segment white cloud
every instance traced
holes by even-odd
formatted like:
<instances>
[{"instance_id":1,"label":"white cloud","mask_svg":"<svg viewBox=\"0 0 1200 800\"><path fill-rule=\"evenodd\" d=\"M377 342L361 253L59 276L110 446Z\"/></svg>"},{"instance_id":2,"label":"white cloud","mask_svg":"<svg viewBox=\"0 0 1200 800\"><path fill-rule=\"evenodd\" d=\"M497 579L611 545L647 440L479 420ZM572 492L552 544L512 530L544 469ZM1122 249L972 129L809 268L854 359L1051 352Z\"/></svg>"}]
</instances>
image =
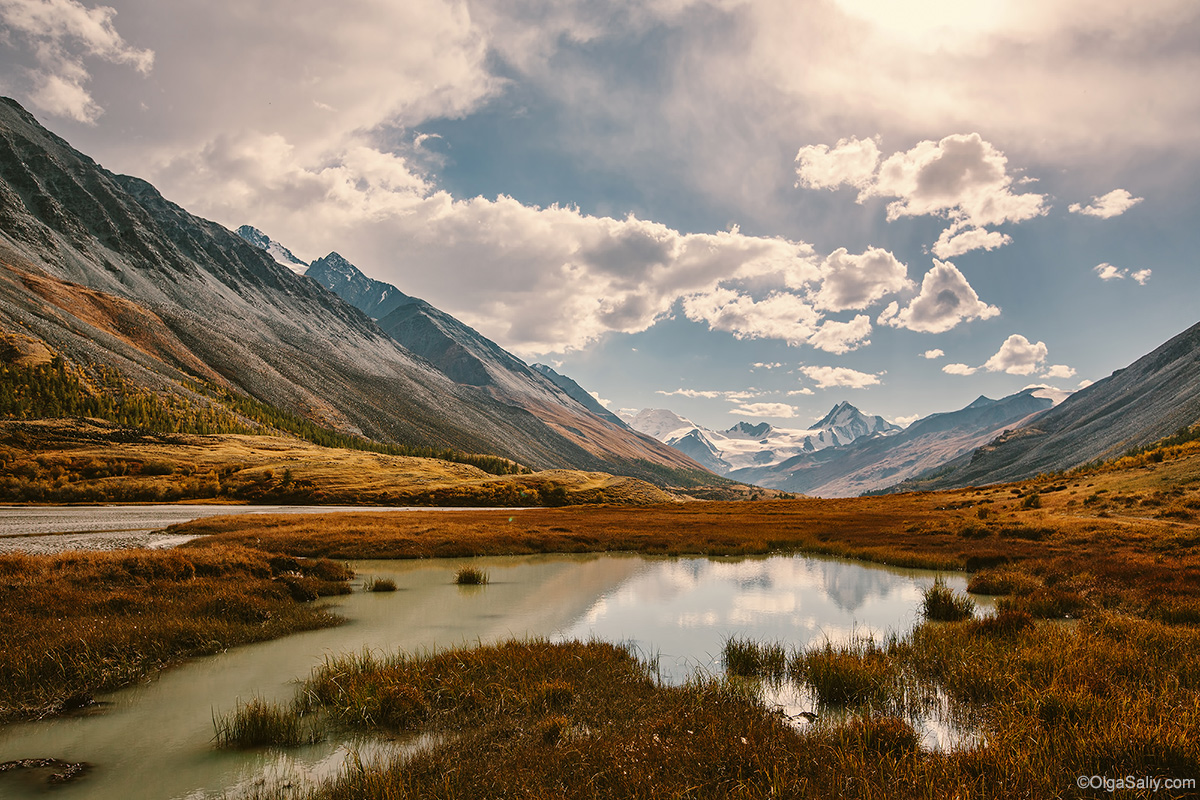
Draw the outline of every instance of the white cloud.
<instances>
[{"instance_id":1,"label":"white cloud","mask_svg":"<svg viewBox=\"0 0 1200 800\"><path fill-rule=\"evenodd\" d=\"M814 395L815 393L813 390L807 387L796 390L791 390L787 392L787 396L802 396Z\"/></svg>"},{"instance_id":2,"label":"white cloud","mask_svg":"<svg viewBox=\"0 0 1200 800\"><path fill-rule=\"evenodd\" d=\"M679 396L693 398L700 398L713 399L725 396L724 392L709 390L694 390L681 388L676 390L656 390L656 394L667 396Z\"/></svg>"},{"instance_id":3,"label":"white cloud","mask_svg":"<svg viewBox=\"0 0 1200 800\"><path fill-rule=\"evenodd\" d=\"M859 139L852 137L839 140L832 150L826 145L812 145L800 148L795 158L797 180L796 185L814 189L835 189L843 185L862 188L872 182L880 156L877 139Z\"/></svg>"},{"instance_id":4,"label":"white cloud","mask_svg":"<svg viewBox=\"0 0 1200 800\"><path fill-rule=\"evenodd\" d=\"M785 365L780 362L756 362L751 365L753 369L765 369L769 370L774 369L781 368Z\"/></svg>"},{"instance_id":5,"label":"white cloud","mask_svg":"<svg viewBox=\"0 0 1200 800\"><path fill-rule=\"evenodd\" d=\"M960 323L972 319L987 319L998 315L1001 311L996 307L983 303L962 274L952 263L934 260L934 266L924 276L919 293L903 310L897 302L892 302L879 317L878 323L920 332L940 333L952 329Z\"/></svg>"},{"instance_id":6,"label":"white cloud","mask_svg":"<svg viewBox=\"0 0 1200 800\"><path fill-rule=\"evenodd\" d=\"M154 62L154 52L128 45L114 27L115 9L103 5L90 9L75 0L0 0L0 17L5 35L0 33L0 43L16 44L11 39L17 39L33 52L32 61L38 65L28 71L30 103L49 114L92 125L104 111L87 89L92 77L83 59L91 58L108 63L129 65L142 74L148 74Z\"/></svg>"},{"instance_id":7,"label":"white cloud","mask_svg":"<svg viewBox=\"0 0 1200 800\"><path fill-rule=\"evenodd\" d=\"M817 332L818 314L805 299L787 292L774 292L761 301L756 301L750 296L731 289L719 288L705 293L691 295L683 299L684 312L690 320L707 323L710 329L729 332L739 339L775 338L794 346L804 343Z\"/></svg>"},{"instance_id":8,"label":"white cloud","mask_svg":"<svg viewBox=\"0 0 1200 800\"><path fill-rule=\"evenodd\" d=\"M1045 195L1014 192L1014 176L1009 174L1006 157L977 133L951 135L935 142L926 139L907 151L895 153L879 163L879 152L873 140L843 140L831 151L825 146L802 147L797 156L797 184L812 188L832 188L844 184L860 188L859 203L874 197L895 198L886 208L889 222L907 216L937 216L951 220L932 249L939 258L951 258L976 249L991 250L1011 242L1011 237L985 228L1001 224L1021 222L1046 213ZM873 174L866 173L868 167L877 169Z\"/></svg>"},{"instance_id":9,"label":"white cloud","mask_svg":"<svg viewBox=\"0 0 1200 800\"><path fill-rule=\"evenodd\" d=\"M931 360L941 358L946 354L942 349L932 349L925 351L922 355L923 358Z\"/></svg>"},{"instance_id":10,"label":"white cloud","mask_svg":"<svg viewBox=\"0 0 1200 800\"><path fill-rule=\"evenodd\" d=\"M932 249L934 254L943 259L948 259L978 249L989 251L1011 243L1011 237L1005 234L980 228L963 228L958 224L954 224L944 230Z\"/></svg>"},{"instance_id":11,"label":"white cloud","mask_svg":"<svg viewBox=\"0 0 1200 800\"><path fill-rule=\"evenodd\" d=\"M1082 389L1087 387L1093 384L1093 381L1089 379L1082 379L1078 385L1078 389Z\"/></svg>"},{"instance_id":12,"label":"white cloud","mask_svg":"<svg viewBox=\"0 0 1200 800\"><path fill-rule=\"evenodd\" d=\"M1140 285L1145 285L1148 281L1152 274L1152 270L1148 269L1144 269L1136 271L1131 274L1129 270L1124 268L1119 268L1111 264L1105 262L1094 267L1093 271L1104 281L1121 280L1127 278L1131 278Z\"/></svg>"},{"instance_id":13,"label":"white cloud","mask_svg":"<svg viewBox=\"0 0 1200 800\"><path fill-rule=\"evenodd\" d=\"M606 408L610 408L612 401L601 397L598 392L592 391L587 392L600 404Z\"/></svg>"},{"instance_id":14,"label":"white cloud","mask_svg":"<svg viewBox=\"0 0 1200 800\"><path fill-rule=\"evenodd\" d=\"M1048 354L1048 349L1044 342L1031 343L1025 336L1014 334L1008 337L997 352L982 367L993 372L1000 371L1016 375L1028 375L1038 370L1045 361Z\"/></svg>"},{"instance_id":15,"label":"white cloud","mask_svg":"<svg viewBox=\"0 0 1200 800\"><path fill-rule=\"evenodd\" d=\"M831 353L842 354L870 344L868 337L872 330L870 318L864 314L846 322L827 320L821 324L820 328L807 340L813 347Z\"/></svg>"},{"instance_id":16,"label":"white cloud","mask_svg":"<svg viewBox=\"0 0 1200 800\"><path fill-rule=\"evenodd\" d=\"M968 365L960 363L951 363L943 366L942 371L947 374L965 376L969 376L975 374L979 369Z\"/></svg>"},{"instance_id":17,"label":"white cloud","mask_svg":"<svg viewBox=\"0 0 1200 800\"><path fill-rule=\"evenodd\" d=\"M859 389L874 385L879 385L881 382L878 375L866 373L843 367L814 366L800 368L801 372L817 383L818 388L846 387Z\"/></svg>"},{"instance_id":18,"label":"white cloud","mask_svg":"<svg viewBox=\"0 0 1200 800\"><path fill-rule=\"evenodd\" d=\"M864 309L887 295L910 289L913 285L907 274L907 267L888 251L872 247L860 255L852 255L844 248L838 248L825 259L820 268L821 284L814 297L817 308L835 311Z\"/></svg>"},{"instance_id":19,"label":"white cloud","mask_svg":"<svg viewBox=\"0 0 1200 800\"><path fill-rule=\"evenodd\" d=\"M1076 375L1076 370L1066 365L1051 365L1042 373L1041 377L1049 379L1062 378L1069 378Z\"/></svg>"},{"instance_id":20,"label":"white cloud","mask_svg":"<svg viewBox=\"0 0 1200 800\"><path fill-rule=\"evenodd\" d=\"M911 415L894 417L891 421L895 424L905 428L912 424L914 422L921 418L921 414L913 414Z\"/></svg>"},{"instance_id":21,"label":"white cloud","mask_svg":"<svg viewBox=\"0 0 1200 800\"><path fill-rule=\"evenodd\" d=\"M1104 195L1092 198L1091 204L1084 206L1078 203L1070 204L1069 212L1106 219L1112 218L1122 214L1133 206L1143 201L1145 198L1135 197L1125 189L1115 189Z\"/></svg>"},{"instance_id":22,"label":"white cloud","mask_svg":"<svg viewBox=\"0 0 1200 800\"><path fill-rule=\"evenodd\" d=\"M741 405L731 409L728 413L741 416L759 418L759 417L790 418L796 416L796 409L788 404L780 403L751 403Z\"/></svg>"}]
</instances>

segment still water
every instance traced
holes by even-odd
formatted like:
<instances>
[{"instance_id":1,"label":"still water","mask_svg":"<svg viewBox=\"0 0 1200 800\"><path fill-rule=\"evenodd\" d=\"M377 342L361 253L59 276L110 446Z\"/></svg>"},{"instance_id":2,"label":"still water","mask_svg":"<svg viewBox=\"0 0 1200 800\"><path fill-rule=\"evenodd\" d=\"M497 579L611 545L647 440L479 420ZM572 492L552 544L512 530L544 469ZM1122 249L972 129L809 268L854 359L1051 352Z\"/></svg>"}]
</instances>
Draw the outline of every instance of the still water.
<instances>
[{"instance_id":1,"label":"still water","mask_svg":"<svg viewBox=\"0 0 1200 800\"><path fill-rule=\"evenodd\" d=\"M359 576L353 593L332 603L348 624L193 660L146 683L99 698L107 703L99 713L0 728L0 761L50 757L96 765L79 782L52 790L56 799L198 800L240 792L264 780L300 783L338 771L351 751L366 761L395 752L396 744L373 742L328 743L291 751L222 752L212 748L213 716L226 713L248 698L289 701L299 681L329 656L349 651L402 649L410 651L492 642L512 637L597 638L633 643L645 658L657 658L664 679L679 681L696 670L720 671L720 650L729 635L797 644L909 628L915 622L923 588L933 583L934 573L893 569L815 557L719 559L603 555L482 558L468 561L488 571L492 582L482 587L455 586L452 575L465 560L353 562ZM44 797L46 789L28 783L29 775L0 774L0 798ZM401 589L393 593L361 592L363 578L391 577ZM965 589L965 578L951 575L946 582L959 592Z\"/></svg>"}]
</instances>

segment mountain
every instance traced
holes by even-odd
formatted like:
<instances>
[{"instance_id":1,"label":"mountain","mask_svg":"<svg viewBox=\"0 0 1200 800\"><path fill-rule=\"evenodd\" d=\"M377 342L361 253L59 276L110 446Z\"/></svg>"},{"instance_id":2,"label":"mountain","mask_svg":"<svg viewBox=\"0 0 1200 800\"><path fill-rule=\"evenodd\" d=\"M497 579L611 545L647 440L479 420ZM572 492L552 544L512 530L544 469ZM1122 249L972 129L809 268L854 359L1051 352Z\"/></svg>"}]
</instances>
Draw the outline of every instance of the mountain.
<instances>
[{"instance_id":1,"label":"mountain","mask_svg":"<svg viewBox=\"0 0 1200 800\"><path fill-rule=\"evenodd\" d=\"M838 404L811 429L776 428L766 423L753 424L742 420L723 432L706 429L665 409L645 409L625 419L630 426L680 450L712 471L742 480L738 475L765 475L773 468L799 455L844 446L863 437L892 436L901 429L878 416L866 416L853 406L844 402Z\"/></svg>"},{"instance_id":2,"label":"mountain","mask_svg":"<svg viewBox=\"0 0 1200 800\"><path fill-rule=\"evenodd\" d=\"M570 397L598 416L614 424L628 428L625 422L606 408L590 393L569 377L559 373L547 365L535 363L531 365L531 368L541 373Z\"/></svg>"},{"instance_id":3,"label":"mountain","mask_svg":"<svg viewBox=\"0 0 1200 800\"><path fill-rule=\"evenodd\" d=\"M428 361L400 345L363 312L230 231L168 202L149 182L109 172L44 128L13 100L0 99L0 332L35 342L75 363L96 381L111 375L172 402L205 408L217 391L260 401L330 429L383 442L495 454L538 468L571 468L615 472L664 482L700 474L698 466L676 452L630 444L628 454L599 456L539 417L481 388L454 382Z\"/></svg>"},{"instance_id":4,"label":"mountain","mask_svg":"<svg viewBox=\"0 0 1200 800\"><path fill-rule=\"evenodd\" d=\"M389 284L369 278L337 252L332 252L326 256L314 261L304 274L313 279L373 319L379 320L401 305L414 300Z\"/></svg>"},{"instance_id":5,"label":"mountain","mask_svg":"<svg viewBox=\"0 0 1200 800\"><path fill-rule=\"evenodd\" d=\"M1060 404L1025 425L1001 435L923 485L933 489L1017 480L1116 456L1130 449L1143 446L1200 421L1200 324L1195 325L1127 367L1075 393Z\"/></svg>"},{"instance_id":6,"label":"mountain","mask_svg":"<svg viewBox=\"0 0 1200 800\"><path fill-rule=\"evenodd\" d=\"M1051 407L1053 400L1038 396L1038 389L1028 389L997 401L982 397L961 410L930 415L913 423L902 431L885 437L861 436L848 445L798 455L781 463L764 468L738 470L728 474L732 479L783 490L824 497L854 496L887 488L904 480L941 467Z\"/></svg>"},{"instance_id":7,"label":"mountain","mask_svg":"<svg viewBox=\"0 0 1200 800\"><path fill-rule=\"evenodd\" d=\"M652 438L637 433L605 409L573 381L546 368L535 369L451 315L418 298L408 296L390 284L371 279L335 251L313 262L305 274L365 313L376 318L379 327L406 350L422 358L455 383L479 389L500 402L528 412L560 436L599 461L589 468L631 472L640 477L649 477L656 468L697 472L698 464ZM276 244L259 232L250 242L265 250ZM587 404L574 396L586 397ZM562 386L573 387L574 394Z\"/></svg>"},{"instance_id":8,"label":"mountain","mask_svg":"<svg viewBox=\"0 0 1200 800\"><path fill-rule=\"evenodd\" d=\"M243 225L236 230L237 235L254 245L264 250L279 264L302 276L309 269L309 265L299 259L288 249L277 242L272 241L268 236L258 229L248 225Z\"/></svg>"}]
</instances>

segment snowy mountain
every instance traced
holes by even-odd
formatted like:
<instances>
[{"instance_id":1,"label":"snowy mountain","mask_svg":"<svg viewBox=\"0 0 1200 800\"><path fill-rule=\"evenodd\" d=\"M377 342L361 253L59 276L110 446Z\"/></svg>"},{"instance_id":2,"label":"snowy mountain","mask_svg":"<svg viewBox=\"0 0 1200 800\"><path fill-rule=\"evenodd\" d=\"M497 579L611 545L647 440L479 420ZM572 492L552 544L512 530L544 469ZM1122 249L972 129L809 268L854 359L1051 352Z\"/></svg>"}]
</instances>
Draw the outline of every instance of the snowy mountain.
<instances>
[{"instance_id":1,"label":"snowy mountain","mask_svg":"<svg viewBox=\"0 0 1200 800\"><path fill-rule=\"evenodd\" d=\"M248 242L264 250L279 264L303 276L310 266L299 259L287 248L277 242L272 241L266 234L253 226L243 225L237 229L236 233Z\"/></svg>"},{"instance_id":2,"label":"snowy mountain","mask_svg":"<svg viewBox=\"0 0 1200 800\"><path fill-rule=\"evenodd\" d=\"M811 429L776 428L766 423L753 424L742 420L725 431L715 431L698 425L665 409L645 409L624 419L631 427L682 451L711 470L725 475L743 469L772 467L801 454L847 445L863 437L886 436L896 434L902 429L878 416L867 416L848 403L841 402Z\"/></svg>"}]
</instances>

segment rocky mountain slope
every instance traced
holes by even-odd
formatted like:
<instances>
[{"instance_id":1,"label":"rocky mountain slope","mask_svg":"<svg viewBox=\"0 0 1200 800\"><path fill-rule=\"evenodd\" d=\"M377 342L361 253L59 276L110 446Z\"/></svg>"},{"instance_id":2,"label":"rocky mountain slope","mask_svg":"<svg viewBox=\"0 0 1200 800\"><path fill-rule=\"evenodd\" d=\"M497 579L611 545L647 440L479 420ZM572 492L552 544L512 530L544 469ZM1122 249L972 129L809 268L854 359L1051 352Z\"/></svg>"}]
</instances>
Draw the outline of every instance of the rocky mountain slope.
<instances>
[{"instance_id":1,"label":"rocky mountain slope","mask_svg":"<svg viewBox=\"0 0 1200 800\"><path fill-rule=\"evenodd\" d=\"M646 478L656 466L695 472L698 465L676 450L631 429L605 409L573 381L545 367L534 368L447 313L418 298L408 296L390 284L371 279L336 252L313 262L305 274L366 313L375 316L379 327L410 352L420 356L456 383L480 389L501 402L527 411L564 438L603 461L619 464L618 470L631 470ZM290 252L258 230L244 226L238 232L257 246L269 251L273 247Z\"/></svg>"},{"instance_id":2,"label":"rocky mountain slope","mask_svg":"<svg viewBox=\"0 0 1200 800\"><path fill-rule=\"evenodd\" d=\"M671 480L697 468L683 456L642 449L635 455L600 458L526 410L475 386L454 382L428 361L401 346L372 319L313 280L298 275L264 251L218 225L196 217L168 201L144 180L110 173L42 127L13 100L1 100L0 111L0 332L34 341L80 365L103 365L137 386L188 402L208 403L201 386L227 390L303 416L326 427L380 441L497 454L537 468L582 468Z\"/></svg>"},{"instance_id":3,"label":"rocky mountain slope","mask_svg":"<svg viewBox=\"0 0 1200 800\"><path fill-rule=\"evenodd\" d=\"M1195 325L1127 367L1071 395L1067 400L1028 423L1000 436L921 483L922 488L946 488L1023 479L1044 472L1061 470L1116 456L1130 449L1141 447L1200 421L1200 324Z\"/></svg>"}]
</instances>

